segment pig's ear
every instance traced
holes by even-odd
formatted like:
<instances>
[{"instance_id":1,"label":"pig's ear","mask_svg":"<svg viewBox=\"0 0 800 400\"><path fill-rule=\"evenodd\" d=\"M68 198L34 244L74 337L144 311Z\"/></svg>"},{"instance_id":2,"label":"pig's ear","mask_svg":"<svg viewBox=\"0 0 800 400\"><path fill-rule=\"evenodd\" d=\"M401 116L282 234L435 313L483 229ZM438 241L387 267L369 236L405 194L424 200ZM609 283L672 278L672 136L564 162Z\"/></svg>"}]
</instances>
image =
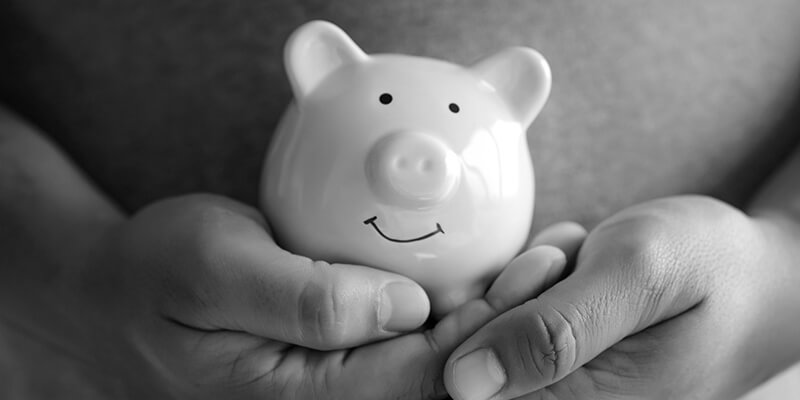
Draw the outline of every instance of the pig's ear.
<instances>
[{"instance_id":1,"label":"pig's ear","mask_svg":"<svg viewBox=\"0 0 800 400\"><path fill-rule=\"evenodd\" d=\"M369 58L352 40L347 34L334 24L324 21L312 21L301 26L291 35L286 44L284 58L286 70L295 96L300 101L312 91L330 74L346 64L363 61Z\"/></svg>"},{"instance_id":2,"label":"pig's ear","mask_svg":"<svg viewBox=\"0 0 800 400\"><path fill-rule=\"evenodd\" d=\"M551 86L551 72L548 64L542 55L532 49L524 47L511 47L480 61L470 68L499 93L519 122L526 128L531 124L543 107L549 95Z\"/></svg>"}]
</instances>

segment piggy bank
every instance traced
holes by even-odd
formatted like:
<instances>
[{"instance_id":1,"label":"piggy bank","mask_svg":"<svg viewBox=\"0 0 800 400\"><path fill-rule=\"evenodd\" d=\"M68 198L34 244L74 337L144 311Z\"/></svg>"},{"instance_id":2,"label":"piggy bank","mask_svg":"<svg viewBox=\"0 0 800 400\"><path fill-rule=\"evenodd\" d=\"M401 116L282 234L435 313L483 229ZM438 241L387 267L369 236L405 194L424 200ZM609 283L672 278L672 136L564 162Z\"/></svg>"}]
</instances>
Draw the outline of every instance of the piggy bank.
<instances>
[{"instance_id":1,"label":"piggy bank","mask_svg":"<svg viewBox=\"0 0 800 400\"><path fill-rule=\"evenodd\" d=\"M534 204L534 177L525 132L545 103L550 91L550 70L544 58L531 48L512 47L466 67L434 59L398 54L366 54L340 29L329 22L315 21L301 26L290 36L285 49L285 65L294 96L275 133L264 166L261 188L261 204L280 245L293 253L329 262L365 265L402 274L418 282L428 293L433 313L441 315L473 297L480 296L499 271L522 249L529 233Z\"/></svg>"}]
</instances>

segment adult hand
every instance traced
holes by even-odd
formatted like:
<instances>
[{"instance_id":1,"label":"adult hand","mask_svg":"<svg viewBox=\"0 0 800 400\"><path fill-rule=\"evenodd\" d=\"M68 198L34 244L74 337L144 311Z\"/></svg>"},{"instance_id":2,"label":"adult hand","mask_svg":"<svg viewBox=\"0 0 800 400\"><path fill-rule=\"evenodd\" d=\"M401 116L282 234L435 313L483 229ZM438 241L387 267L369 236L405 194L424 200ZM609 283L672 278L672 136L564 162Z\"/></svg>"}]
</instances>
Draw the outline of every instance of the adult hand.
<instances>
[{"instance_id":1,"label":"adult hand","mask_svg":"<svg viewBox=\"0 0 800 400\"><path fill-rule=\"evenodd\" d=\"M92 343L102 348L100 365L122 366L116 373L138 380L157 394L194 398L230 398L288 397L345 383L325 371L345 363L345 357L329 357L320 351L347 348L395 336L421 326L428 314L428 300L422 288L407 278L371 268L316 262L284 252L274 243L258 210L219 196L195 195L155 203L116 228L98 245L92 262L68 275L65 293L81 295L74 306Z\"/></svg>"},{"instance_id":2,"label":"adult hand","mask_svg":"<svg viewBox=\"0 0 800 400\"><path fill-rule=\"evenodd\" d=\"M555 399L734 398L800 359L800 290L800 270L790 254L800 243L797 227L779 218L751 218L731 207L713 199L689 196L652 201L623 211L604 222L589 234L580 252L574 273L536 298L497 317L474 334L451 355L445 368L445 380L449 393L457 400L498 399Z\"/></svg>"},{"instance_id":3,"label":"adult hand","mask_svg":"<svg viewBox=\"0 0 800 400\"><path fill-rule=\"evenodd\" d=\"M474 300L439 322L432 330L407 333L423 324L429 312L427 297L419 285L399 275L367 267L317 262L287 253L274 244L258 211L249 207L217 196L195 195L156 203L114 229L97 247L94 261L66 276L65 300L79 293L79 297L65 306L76 318L89 347L86 357L149 390L148 397L252 399L430 398L446 394L440 378L445 359L456 345L488 320L544 290L558 278L566 263L563 252L551 246L540 246L522 255L503 272L484 299ZM553 228L543 238L568 250L584 238Z\"/></svg>"}]
</instances>

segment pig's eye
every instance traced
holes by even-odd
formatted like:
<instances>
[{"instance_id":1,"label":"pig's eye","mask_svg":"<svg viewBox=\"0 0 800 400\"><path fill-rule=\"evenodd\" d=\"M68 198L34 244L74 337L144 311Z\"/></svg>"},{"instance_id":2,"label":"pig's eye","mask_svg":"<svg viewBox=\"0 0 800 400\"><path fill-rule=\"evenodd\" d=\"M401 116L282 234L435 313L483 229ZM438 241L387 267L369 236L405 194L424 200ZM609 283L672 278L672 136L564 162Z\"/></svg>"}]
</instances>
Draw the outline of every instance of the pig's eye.
<instances>
[{"instance_id":1,"label":"pig's eye","mask_svg":"<svg viewBox=\"0 0 800 400\"><path fill-rule=\"evenodd\" d=\"M379 100L382 104L387 105L391 103L393 99L392 95L388 93L384 93L379 96Z\"/></svg>"},{"instance_id":2,"label":"pig's eye","mask_svg":"<svg viewBox=\"0 0 800 400\"><path fill-rule=\"evenodd\" d=\"M449 110L453 113L457 113L460 111L460 107L455 103L450 103L449 106Z\"/></svg>"}]
</instances>

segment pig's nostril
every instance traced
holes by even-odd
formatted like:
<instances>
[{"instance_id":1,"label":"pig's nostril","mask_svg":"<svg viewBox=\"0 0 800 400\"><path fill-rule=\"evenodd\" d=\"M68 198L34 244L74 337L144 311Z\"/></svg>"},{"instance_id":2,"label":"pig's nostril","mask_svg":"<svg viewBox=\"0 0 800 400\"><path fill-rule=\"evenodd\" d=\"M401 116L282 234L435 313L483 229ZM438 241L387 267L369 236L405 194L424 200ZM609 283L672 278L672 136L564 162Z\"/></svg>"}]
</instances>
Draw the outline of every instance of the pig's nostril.
<instances>
[{"instance_id":1,"label":"pig's nostril","mask_svg":"<svg viewBox=\"0 0 800 400\"><path fill-rule=\"evenodd\" d=\"M460 161L444 142L433 136L418 132L396 132L385 136L373 145L367 157L366 171L371 189L381 199L386 202L407 207L424 207L434 205L446 199L454 190L460 178Z\"/></svg>"},{"instance_id":2,"label":"pig's nostril","mask_svg":"<svg viewBox=\"0 0 800 400\"><path fill-rule=\"evenodd\" d=\"M430 172L433 168L433 163L431 160L427 159L422 159L418 164L418 170L421 172Z\"/></svg>"},{"instance_id":3,"label":"pig's nostril","mask_svg":"<svg viewBox=\"0 0 800 400\"><path fill-rule=\"evenodd\" d=\"M395 167L398 169L402 170L407 169L408 165L408 160L404 157L399 157L395 159Z\"/></svg>"}]
</instances>

